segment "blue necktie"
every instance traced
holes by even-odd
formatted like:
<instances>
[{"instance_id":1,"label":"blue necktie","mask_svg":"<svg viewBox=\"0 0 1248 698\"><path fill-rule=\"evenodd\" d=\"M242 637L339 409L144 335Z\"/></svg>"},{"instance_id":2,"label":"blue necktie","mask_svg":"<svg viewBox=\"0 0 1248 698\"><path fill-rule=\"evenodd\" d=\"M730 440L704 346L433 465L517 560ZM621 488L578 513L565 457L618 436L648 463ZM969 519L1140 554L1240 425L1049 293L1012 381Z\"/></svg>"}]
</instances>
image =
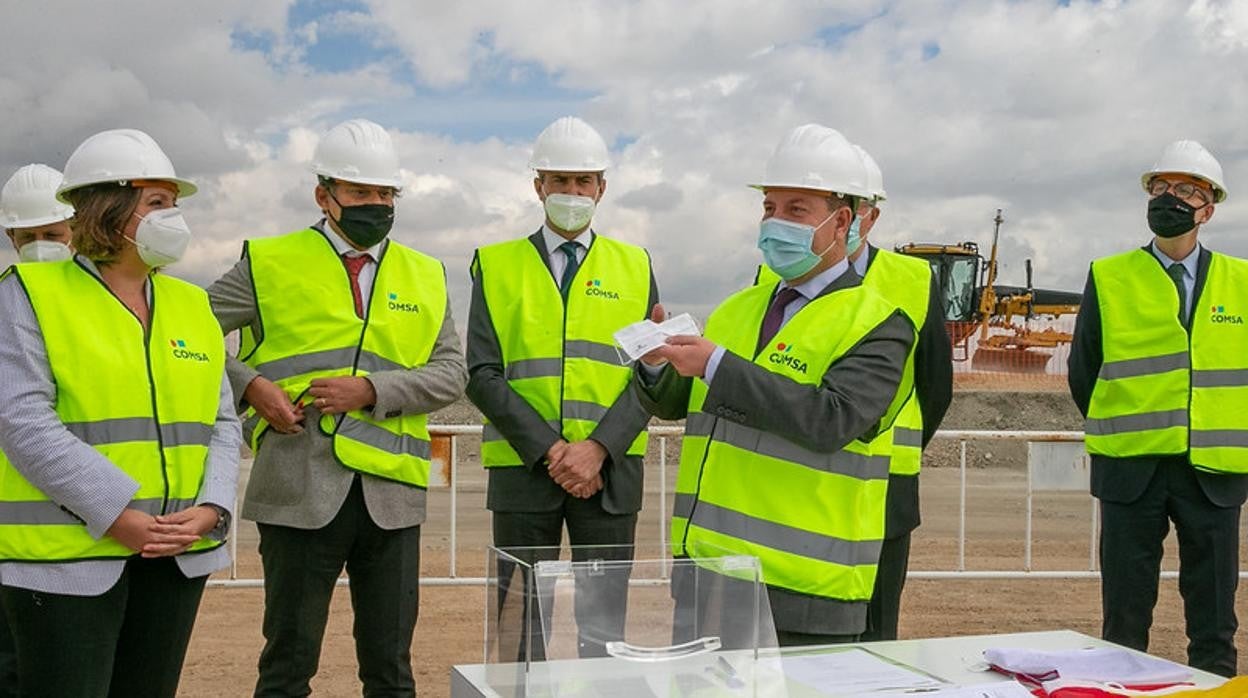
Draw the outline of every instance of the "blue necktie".
<instances>
[{"instance_id":1,"label":"blue necktie","mask_svg":"<svg viewBox=\"0 0 1248 698\"><path fill-rule=\"evenodd\" d=\"M565 255L566 263L560 282L560 292L565 302L566 302L572 282L579 268L579 262L577 258L577 249L580 245L576 242L568 241L560 245L557 249Z\"/></svg>"}]
</instances>

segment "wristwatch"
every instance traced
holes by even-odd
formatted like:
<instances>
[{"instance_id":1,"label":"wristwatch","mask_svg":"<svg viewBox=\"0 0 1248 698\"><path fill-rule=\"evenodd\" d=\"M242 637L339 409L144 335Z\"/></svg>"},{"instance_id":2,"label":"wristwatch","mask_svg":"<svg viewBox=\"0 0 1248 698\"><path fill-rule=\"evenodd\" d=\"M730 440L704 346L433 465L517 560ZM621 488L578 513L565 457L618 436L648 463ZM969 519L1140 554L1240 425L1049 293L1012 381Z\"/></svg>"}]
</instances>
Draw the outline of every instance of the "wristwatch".
<instances>
[{"instance_id":1,"label":"wristwatch","mask_svg":"<svg viewBox=\"0 0 1248 698\"><path fill-rule=\"evenodd\" d=\"M207 503L203 505L210 508L218 513L218 520L215 526L207 533L207 537L209 537L220 540L224 540L229 530L230 518L229 512L225 508L215 504Z\"/></svg>"}]
</instances>

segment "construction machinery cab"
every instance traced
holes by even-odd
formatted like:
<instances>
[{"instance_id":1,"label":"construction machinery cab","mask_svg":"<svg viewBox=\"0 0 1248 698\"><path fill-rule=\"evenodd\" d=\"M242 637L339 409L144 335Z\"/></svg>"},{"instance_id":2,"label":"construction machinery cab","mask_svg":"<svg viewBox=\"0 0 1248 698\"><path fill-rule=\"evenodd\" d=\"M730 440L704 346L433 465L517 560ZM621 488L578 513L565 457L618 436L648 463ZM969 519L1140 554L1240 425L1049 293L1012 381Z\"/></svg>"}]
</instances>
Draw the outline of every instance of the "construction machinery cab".
<instances>
[{"instance_id":1,"label":"construction machinery cab","mask_svg":"<svg viewBox=\"0 0 1248 698\"><path fill-rule=\"evenodd\" d=\"M898 253L921 258L928 262L939 289L941 302L947 322L971 322L979 303L977 288L980 270L984 262L974 241L948 245L941 244L909 243L894 248Z\"/></svg>"},{"instance_id":2,"label":"construction machinery cab","mask_svg":"<svg viewBox=\"0 0 1248 698\"><path fill-rule=\"evenodd\" d=\"M1069 344L1072 338L1070 332L1053 326L1038 328L1030 326L1030 321L1046 317L1053 320L1077 314L1081 300L1080 293L1033 288L1031 261L1026 261L1026 287L996 285L998 266L997 256L1001 225L1004 220L999 209L994 219L993 242L989 259L985 260L974 241L952 244L926 243L908 243L895 247L898 253L923 259L928 262L939 285L940 296L955 361L971 359L973 368L1016 372L1043 373L1054 349Z\"/></svg>"}]
</instances>

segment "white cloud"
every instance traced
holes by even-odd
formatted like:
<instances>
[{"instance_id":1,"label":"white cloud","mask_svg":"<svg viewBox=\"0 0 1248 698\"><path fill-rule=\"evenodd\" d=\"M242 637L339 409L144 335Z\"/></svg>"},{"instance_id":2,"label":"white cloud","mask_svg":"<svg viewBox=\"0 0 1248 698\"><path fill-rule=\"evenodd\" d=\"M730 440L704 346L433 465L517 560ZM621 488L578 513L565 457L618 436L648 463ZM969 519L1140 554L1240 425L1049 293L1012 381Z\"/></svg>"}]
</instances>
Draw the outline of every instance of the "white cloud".
<instances>
[{"instance_id":1,"label":"white cloud","mask_svg":"<svg viewBox=\"0 0 1248 698\"><path fill-rule=\"evenodd\" d=\"M6 76L0 78L0 165L8 172L31 160L61 166L71 149L94 130L122 126L146 128L164 145L180 170L200 180L202 193L185 203L198 236L190 257L173 271L206 283L237 258L242 239L294 230L317 220L307 163L319 134L336 119L363 113L391 128L402 154L407 192L401 201L395 237L446 261L460 324L466 319L468 261L475 246L530 233L542 222L526 163L530 137L565 110L594 122L617 149L596 228L650 248L668 306L704 313L753 273L759 196L744 185L758 176L773 145L787 129L810 120L833 126L871 151L883 168L890 199L873 237L882 247L908 240L990 242L994 210L1005 208L1003 282L1022 283L1024 256L1033 256L1039 285L1079 289L1091 258L1147 241L1140 176L1168 140L1199 138L1222 160L1231 196L1201 236L1213 248L1248 255L1248 151L1242 120L1248 106L1248 8L1230 0L1040 3L994 1L841 3L758 1L422 2L367 0L367 12L343 9L291 27L289 2L228 0L206 8L148 1L99 8L61 1L14 6L5 20L21 29L0 46ZM349 36L386 57L340 72L317 72L307 61L330 36ZM264 37L261 48L242 49L239 35Z\"/></svg>"}]
</instances>

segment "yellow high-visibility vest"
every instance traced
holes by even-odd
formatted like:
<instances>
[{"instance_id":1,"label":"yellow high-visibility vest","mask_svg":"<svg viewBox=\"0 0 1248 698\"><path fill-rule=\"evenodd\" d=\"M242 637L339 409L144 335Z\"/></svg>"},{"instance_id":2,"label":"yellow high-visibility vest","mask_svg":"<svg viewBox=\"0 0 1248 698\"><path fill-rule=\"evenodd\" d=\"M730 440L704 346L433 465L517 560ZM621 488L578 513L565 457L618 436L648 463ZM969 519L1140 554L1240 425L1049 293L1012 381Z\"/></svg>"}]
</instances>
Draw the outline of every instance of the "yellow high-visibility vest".
<instances>
[{"instance_id":1,"label":"yellow high-visibility vest","mask_svg":"<svg viewBox=\"0 0 1248 698\"><path fill-rule=\"evenodd\" d=\"M164 274L151 274L150 332L96 277L73 260L60 262L20 264L10 269L22 282L38 321L56 390L56 412L65 427L140 484L128 507L155 515L193 507L202 485L209 444L214 429L224 371L224 343L204 290ZM6 458L0 461L0 560L46 562L128 557L136 553L110 537L94 540L79 517L28 482ZM192 553L221 546L221 541L202 539L190 547Z\"/></svg>"},{"instance_id":2,"label":"yellow high-visibility vest","mask_svg":"<svg viewBox=\"0 0 1248 698\"><path fill-rule=\"evenodd\" d=\"M701 411L709 388L696 379L692 388L676 488L671 534L674 555L717 558L728 552L758 557L766 584L783 589L842 601L865 601L871 597L883 537L890 454L887 440L854 440L835 453L815 452L773 433L762 431ZM817 386L830 366L896 312L896 308L869 288L857 286L835 291L811 301L785 324L766 348L754 355L758 336L774 285L750 287L729 297L707 320L705 336L734 354L751 359L760 367L806 385ZM902 405L899 394L880 424L887 429Z\"/></svg>"},{"instance_id":3,"label":"yellow high-visibility vest","mask_svg":"<svg viewBox=\"0 0 1248 698\"><path fill-rule=\"evenodd\" d=\"M917 349L918 331L925 323L930 302L931 282L931 267L923 260L879 249L868 268L862 283L874 290L903 311L916 329L915 344ZM891 432L882 433L878 438L890 440L892 444L890 472L897 475L917 475L921 469L923 426L923 417L914 389L915 351L913 347L907 359L900 391L907 396ZM761 265L755 283L771 285L781 280L769 267Z\"/></svg>"},{"instance_id":4,"label":"yellow high-visibility vest","mask_svg":"<svg viewBox=\"0 0 1248 698\"><path fill-rule=\"evenodd\" d=\"M651 275L649 255L640 247L596 235L574 277L566 305L548 266L527 237L479 248L473 264L473 275L482 288L501 350L505 377L510 387L523 397L568 442L587 439L630 381L631 369L620 363L613 336L618 329L647 318ZM521 458L490 422L485 419L481 459L486 467L521 466ZM644 431L637 436L626 453L643 456L648 435Z\"/></svg>"},{"instance_id":5,"label":"yellow high-visibility vest","mask_svg":"<svg viewBox=\"0 0 1248 698\"><path fill-rule=\"evenodd\" d=\"M243 330L239 358L284 390L295 401L312 402L305 397L312 379L342 376L365 376L377 371L410 369L427 364L442 325L447 302L444 266L439 261L393 241L387 241L378 264L369 304L362 319L356 315L350 280L342 260L324 234L311 228L281 236L247 241L244 254L249 258L263 334L258 344L249 327ZM388 418L362 409L335 415L322 415L318 427L333 440L333 452L340 463L353 470L423 488L428 486L431 449L425 414L404 414ZM250 409L245 416L244 430L255 450L269 425Z\"/></svg>"},{"instance_id":6,"label":"yellow high-visibility vest","mask_svg":"<svg viewBox=\"0 0 1248 698\"><path fill-rule=\"evenodd\" d=\"M1206 471L1229 473L1248 473L1248 300L1248 261L1213 252L1201 295L1192 303L1190 333L1180 324L1178 295L1173 281L1151 251L1138 249L1095 261L1092 268L1101 320L1103 360L1091 398L1085 427L1087 448L1090 454L1117 457L1189 454L1191 464Z\"/></svg>"}]
</instances>

